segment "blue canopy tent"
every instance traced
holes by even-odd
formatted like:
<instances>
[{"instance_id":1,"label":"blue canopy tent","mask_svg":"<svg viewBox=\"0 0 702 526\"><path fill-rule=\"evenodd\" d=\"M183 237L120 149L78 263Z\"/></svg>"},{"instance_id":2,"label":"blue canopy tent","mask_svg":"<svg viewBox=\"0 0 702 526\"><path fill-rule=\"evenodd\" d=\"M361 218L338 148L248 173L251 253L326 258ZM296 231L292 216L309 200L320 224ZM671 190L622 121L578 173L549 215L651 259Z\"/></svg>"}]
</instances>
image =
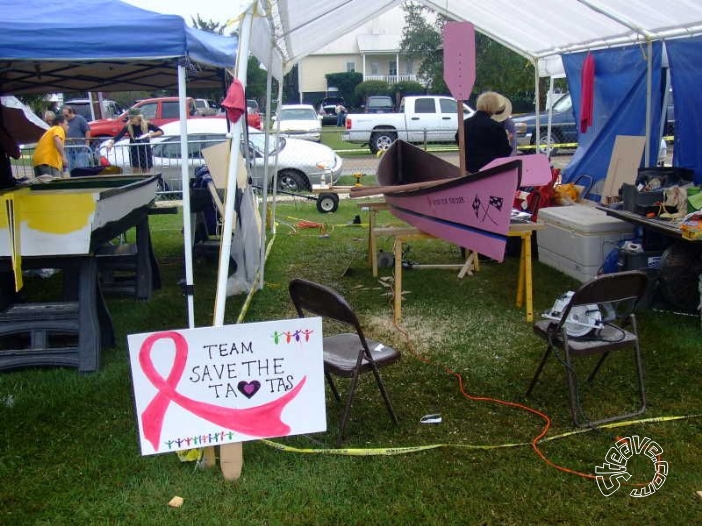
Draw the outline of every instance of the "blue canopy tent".
<instances>
[{"instance_id":1,"label":"blue canopy tent","mask_svg":"<svg viewBox=\"0 0 702 526\"><path fill-rule=\"evenodd\" d=\"M26 0L20 4L13 0L0 0L0 94L45 93L55 91L104 91L146 90L178 87L180 106L184 231L188 318L188 327L194 327L194 303L192 282L192 264L187 134L185 103L186 81L191 86L224 86L224 68L233 68L237 58L238 39L213 34L190 28L181 17L150 12L116 0L74 0L70 2L52 3L36 0Z\"/></svg>"},{"instance_id":2,"label":"blue canopy tent","mask_svg":"<svg viewBox=\"0 0 702 526\"><path fill-rule=\"evenodd\" d=\"M646 136L647 77L648 65L647 47L635 45L616 48L591 51L595 65L592 125L579 133L578 147L570 163L564 170L564 182L572 182L585 174L595 182L590 197L599 196L599 184L606 177L616 135ZM660 125L663 94L661 67L661 42L653 42L652 47L651 130L652 144L657 145L660 141ZM562 56L572 100L576 123L581 121L580 103L582 99L581 75L583 64L588 52L579 52ZM656 166L658 148L652 147L646 166Z\"/></svg>"},{"instance_id":3,"label":"blue canopy tent","mask_svg":"<svg viewBox=\"0 0 702 526\"><path fill-rule=\"evenodd\" d=\"M20 4L12 0L0 0L0 9L4 15L0 18L0 93L15 94L60 91L117 91L174 88L177 84L174 70L178 62L187 67L189 85L223 87L222 68L234 67L238 42L235 37L225 37L190 28L181 17L150 12L116 0L75 0L71 2L51 3L35 0L27 0Z\"/></svg>"}]
</instances>

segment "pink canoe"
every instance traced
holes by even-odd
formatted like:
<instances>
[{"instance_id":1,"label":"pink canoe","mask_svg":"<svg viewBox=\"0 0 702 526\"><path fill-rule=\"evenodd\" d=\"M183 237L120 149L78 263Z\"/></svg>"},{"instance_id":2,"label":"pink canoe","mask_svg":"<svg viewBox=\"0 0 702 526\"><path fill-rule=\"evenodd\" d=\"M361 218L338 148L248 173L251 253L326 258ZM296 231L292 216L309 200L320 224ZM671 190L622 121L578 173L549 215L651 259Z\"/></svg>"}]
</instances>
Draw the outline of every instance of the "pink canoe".
<instances>
[{"instance_id":1,"label":"pink canoe","mask_svg":"<svg viewBox=\"0 0 702 526\"><path fill-rule=\"evenodd\" d=\"M377 177L380 186L363 188L351 192L352 197L383 193L393 215L429 234L485 255L499 261L503 261L515 192L520 185L539 183L547 174L550 181L550 171L547 158L544 170L543 159L528 157L529 181L522 183L524 164L522 157L501 159L491 167L476 173L460 176L458 167L434 155L403 141L397 140L385 153L379 163Z\"/></svg>"}]
</instances>

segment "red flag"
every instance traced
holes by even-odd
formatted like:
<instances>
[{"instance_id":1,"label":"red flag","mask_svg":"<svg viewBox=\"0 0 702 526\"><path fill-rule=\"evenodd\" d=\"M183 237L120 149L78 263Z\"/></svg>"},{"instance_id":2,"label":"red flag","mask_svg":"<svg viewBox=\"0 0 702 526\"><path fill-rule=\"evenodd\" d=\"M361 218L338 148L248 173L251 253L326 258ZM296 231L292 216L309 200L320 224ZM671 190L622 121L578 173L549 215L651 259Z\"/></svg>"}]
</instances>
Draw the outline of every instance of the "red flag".
<instances>
[{"instance_id":1,"label":"red flag","mask_svg":"<svg viewBox=\"0 0 702 526\"><path fill-rule=\"evenodd\" d=\"M580 113L580 132L585 132L593 123L594 97L595 62L592 54L589 51L583 63L581 74L581 90Z\"/></svg>"},{"instance_id":2,"label":"red flag","mask_svg":"<svg viewBox=\"0 0 702 526\"><path fill-rule=\"evenodd\" d=\"M242 83L236 78L230 85L225 98L220 105L225 108L227 116L231 122L236 123L245 112L246 108L245 92Z\"/></svg>"}]
</instances>

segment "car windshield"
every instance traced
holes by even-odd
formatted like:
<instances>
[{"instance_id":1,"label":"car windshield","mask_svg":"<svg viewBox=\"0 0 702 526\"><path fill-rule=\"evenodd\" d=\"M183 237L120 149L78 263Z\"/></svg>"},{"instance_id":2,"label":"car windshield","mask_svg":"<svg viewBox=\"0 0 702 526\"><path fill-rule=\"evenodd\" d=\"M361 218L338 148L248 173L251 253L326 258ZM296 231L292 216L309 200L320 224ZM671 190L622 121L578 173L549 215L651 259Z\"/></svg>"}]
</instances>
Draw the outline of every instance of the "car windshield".
<instances>
[{"instance_id":1,"label":"car windshield","mask_svg":"<svg viewBox=\"0 0 702 526\"><path fill-rule=\"evenodd\" d=\"M572 105L572 100L570 94L566 94L555 102L553 106L553 112L562 112L571 111Z\"/></svg>"},{"instance_id":2,"label":"car windshield","mask_svg":"<svg viewBox=\"0 0 702 526\"><path fill-rule=\"evenodd\" d=\"M293 109L282 109L279 117L281 121L292 120L316 120L317 118L314 109L300 108L295 108Z\"/></svg>"},{"instance_id":3,"label":"car windshield","mask_svg":"<svg viewBox=\"0 0 702 526\"><path fill-rule=\"evenodd\" d=\"M380 108L393 108L394 106L390 98L377 98L379 99L370 98L368 101L367 107Z\"/></svg>"},{"instance_id":4,"label":"car windshield","mask_svg":"<svg viewBox=\"0 0 702 526\"><path fill-rule=\"evenodd\" d=\"M254 149L261 153L265 151L265 133L249 133L249 140L250 144L254 147ZM268 154L271 155L276 152L276 145L275 136L271 135L269 137ZM285 139L280 136L277 143L281 151L285 143Z\"/></svg>"}]
</instances>

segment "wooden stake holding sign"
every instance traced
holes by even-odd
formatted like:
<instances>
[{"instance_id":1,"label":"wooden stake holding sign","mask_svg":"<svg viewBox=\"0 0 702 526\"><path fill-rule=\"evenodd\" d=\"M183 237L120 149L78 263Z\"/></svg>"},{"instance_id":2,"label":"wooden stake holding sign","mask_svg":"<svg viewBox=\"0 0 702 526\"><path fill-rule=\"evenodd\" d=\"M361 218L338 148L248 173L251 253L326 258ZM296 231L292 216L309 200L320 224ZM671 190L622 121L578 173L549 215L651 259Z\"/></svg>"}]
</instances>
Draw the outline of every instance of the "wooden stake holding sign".
<instances>
[{"instance_id":1,"label":"wooden stake holding sign","mask_svg":"<svg viewBox=\"0 0 702 526\"><path fill-rule=\"evenodd\" d=\"M444 79L452 95L457 101L457 113L460 171L462 175L466 173L465 158L465 139L463 123L463 102L469 99L475 80L475 64L476 60L475 47L475 33L473 24L469 22L449 22L445 24L443 37L444 43Z\"/></svg>"}]
</instances>

